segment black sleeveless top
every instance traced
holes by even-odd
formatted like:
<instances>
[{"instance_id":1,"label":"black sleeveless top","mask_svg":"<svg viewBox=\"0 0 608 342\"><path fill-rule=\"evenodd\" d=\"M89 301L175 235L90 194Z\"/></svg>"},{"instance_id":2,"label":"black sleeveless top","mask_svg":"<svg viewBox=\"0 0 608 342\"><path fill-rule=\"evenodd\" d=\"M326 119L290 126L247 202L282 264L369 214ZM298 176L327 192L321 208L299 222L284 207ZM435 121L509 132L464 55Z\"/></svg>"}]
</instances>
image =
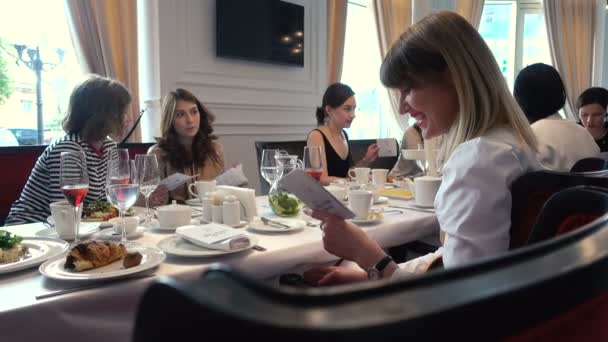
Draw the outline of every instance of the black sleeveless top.
<instances>
[{"instance_id":1,"label":"black sleeveless top","mask_svg":"<svg viewBox=\"0 0 608 342\"><path fill-rule=\"evenodd\" d=\"M331 144L322 131L314 129L320 133L323 137L325 154L326 154L328 176L338 177L343 178L347 178L349 169L353 164L350 147L348 153L347 157L344 161L334 149ZM343 131L348 146L348 142L349 142L347 133Z\"/></svg>"}]
</instances>

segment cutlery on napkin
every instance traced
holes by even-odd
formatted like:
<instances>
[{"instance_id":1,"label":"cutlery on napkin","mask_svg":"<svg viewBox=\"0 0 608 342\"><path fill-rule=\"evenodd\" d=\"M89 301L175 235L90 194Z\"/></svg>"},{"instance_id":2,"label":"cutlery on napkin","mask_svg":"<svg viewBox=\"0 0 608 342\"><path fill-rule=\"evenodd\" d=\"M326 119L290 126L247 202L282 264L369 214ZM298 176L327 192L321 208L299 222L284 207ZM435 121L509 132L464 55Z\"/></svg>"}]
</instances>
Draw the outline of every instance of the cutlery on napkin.
<instances>
[{"instance_id":1,"label":"cutlery on napkin","mask_svg":"<svg viewBox=\"0 0 608 342\"><path fill-rule=\"evenodd\" d=\"M252 243L248 236L242 233L241 231L227 226L214 223L210 223L203 226L189 226L179 227L176 231L176 235L194 244L205 248L229 251L242 249L247 247Z\"/></svg>"}]
</instances>

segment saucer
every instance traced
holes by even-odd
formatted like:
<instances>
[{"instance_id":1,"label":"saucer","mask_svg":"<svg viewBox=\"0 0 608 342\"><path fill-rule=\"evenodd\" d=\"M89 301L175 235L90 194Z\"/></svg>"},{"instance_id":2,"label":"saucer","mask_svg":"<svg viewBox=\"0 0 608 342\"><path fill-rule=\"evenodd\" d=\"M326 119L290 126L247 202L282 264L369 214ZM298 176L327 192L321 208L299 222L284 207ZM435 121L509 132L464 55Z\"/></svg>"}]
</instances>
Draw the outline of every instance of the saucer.
<instances>
[{"instance_id":1,"label":"saucer","mask_svg":"<svg viewBox=\"0 0 608 342\"><path fill-rule=\"evenodd\" d=\"M99 229L99 223L85 223L81 222L79 229L79 238L86 238L97 232ZM43 237L60 238L55 228L51 227L52 228L47 228L36 232L36 235ZM65 239L70 239L69 237ZM73 237L70 238L73 240Z\"/></svg>"},{"instance_id":2,"label":"saucer","mask_svg":"<svg viewBox=\"0 0 608 342\"><path fill-rule=\"evenodd\" d=\"M104 239L109 239L120 240L121 238L121 234L116 232L113 228L108 228L106 229L100 230L97 235L99 238ZM133 239L141 237L146 230L146 228L140 226L135 229L136 230L128 234L127 235L127 239Z\"/></svg>"},{"instance_id":3,"label":"saucer","mask_svg":"<svg viewBox=\"0 0 608 342\"><path fill-rule=\"evenodd\" d=\"M383 204L388 202L388 198L384 196L379 196L377 200L375 200L373 204Z\"/></svg>"},{"instance_id":4,"label":"saucer","mask_svg":"<svg viewBox=\"0 0 608 342\"><path fill-rule=\"evenodd\" d=\"M351 222L358 225L371 225L380 223L384 220L382 219L358 219L352 218L354 219L350 219Z\"/></svg>"},{"instance_id":5,"label":"saucer","mask_svg":"<svg viewBox=\"0 0 608 342\"><path fill-rule=\"evenodd\" d=\"M196 198L194 199L188 199L184 202L188 205L191 206L202 206L200 199Z\"/></svg>"}]
</instances>

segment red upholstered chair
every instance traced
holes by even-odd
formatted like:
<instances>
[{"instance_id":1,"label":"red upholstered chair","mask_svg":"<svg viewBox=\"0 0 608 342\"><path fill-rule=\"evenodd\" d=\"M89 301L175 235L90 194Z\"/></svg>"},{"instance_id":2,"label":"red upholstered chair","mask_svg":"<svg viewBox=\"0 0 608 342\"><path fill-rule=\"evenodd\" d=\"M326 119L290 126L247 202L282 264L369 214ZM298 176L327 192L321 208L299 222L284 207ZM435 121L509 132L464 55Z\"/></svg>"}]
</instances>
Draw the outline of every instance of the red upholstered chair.
<instances>
[{"instance_id":1,"label":"red upholstered chair","mask_svg":"<svg viewBox=\"0 0 608 342\"><path fill-rule=\"evenodd\" d=\"M527 243L529 244L538 242L553 238L560 235L568 233L581 227L599 218L608 212L608 189L604 188L589 186L578 186L563 190L551 196L543 207L536 223L533 228Z\"/></svg>"},{"instance_id":2,"label":"red upholstered chair","mask_svg":"<svg viewBox=\"0 0 608 342\"><path fill-rule=\"evenodd\" d=\"M550 197L561 190L572 187L583 185L589 185L608 188L608 179L605 172L577 173L570 173L547 171L538 171L525 174L515 181L511 188L512 199L511 222L511 232L510 249L518 248L526 244L543 206Z\"/></svg>"},{"instance_id":3,"label":"red upholstered chair","mask_svg":"<svg viewBox=\"0 0 608 342\"><path fill-rule=\"evenodd\" d=\"M576 162L571 169L570 172L574 172L578 173L583 172L588 172L599 171L608 169L608 160L604 158L585 158Z\"/></svg>"},{"instance_id":4,"label":"red upholstered chair","mask_svg":"<svg viewBox=\"0 0 608 342\"><path fill-rule=\"evenodd\" d=\"M275 287L252 279L223 266L212 267L200 280L187 282L164 278L151 286L141 299L134 330L134 341L188 340L193 336L220 336L226 339L320 341L497 341L608 341L608 255L605 251L608 240L608 216L604 216L590 224L568 234L462 267L440 270L394 282L382 281L361 283L345 286L303 289Z\"/></svg>"},{"instance_id":5,"label":"red upholstered chair","mask_svg":"<svg viewBox=\"0 0 608 342\"><path fill-rule=\"evenodd\" d=\"M22 146L20 147L4 147L0 148L0 225L3 225L12 205L19 197L23 188L25 185L38 158L47 146Z\"/></svg>"}]
</instances>

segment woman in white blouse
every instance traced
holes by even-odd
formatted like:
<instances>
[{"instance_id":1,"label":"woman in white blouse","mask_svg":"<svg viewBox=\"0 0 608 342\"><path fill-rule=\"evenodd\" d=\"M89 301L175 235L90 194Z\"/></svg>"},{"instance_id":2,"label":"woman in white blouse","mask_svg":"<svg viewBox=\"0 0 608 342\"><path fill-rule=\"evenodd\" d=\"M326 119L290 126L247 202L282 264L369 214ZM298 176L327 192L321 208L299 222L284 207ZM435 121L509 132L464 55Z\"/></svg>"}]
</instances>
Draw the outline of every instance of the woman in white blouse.
<instances>
[{"instance_id":1,"label":"woman in white blouse","mask_svg":"<svg viewBox=\"0 0 608 342\"><path fill-rule=\"evenodd\" d=\"M449 268L506 252L509 245L511 205L510 184L524 173L541 168L535 157L536 140L524 115L511 95L491 52L479 33L462 17L452 12L439 12L426 17L408 29L392 47L383 62L380 74L384 86L400 90L400 112L410 114L418 122L425 140L444 134L442 152L445 163L443 167L443 181L434 202L443 237L443 246L438 252L398 265L387 256L381 247L356 225L321 211L315 211L311 214L322 221L324 247L328 252L345 259L354 261L360 268L326 267L305 272L305 278L320 285L335 284L381 278L396 277L426 270L429 264L439 256L443 257L444 266Z\"/></svg>"}]
</instances>

